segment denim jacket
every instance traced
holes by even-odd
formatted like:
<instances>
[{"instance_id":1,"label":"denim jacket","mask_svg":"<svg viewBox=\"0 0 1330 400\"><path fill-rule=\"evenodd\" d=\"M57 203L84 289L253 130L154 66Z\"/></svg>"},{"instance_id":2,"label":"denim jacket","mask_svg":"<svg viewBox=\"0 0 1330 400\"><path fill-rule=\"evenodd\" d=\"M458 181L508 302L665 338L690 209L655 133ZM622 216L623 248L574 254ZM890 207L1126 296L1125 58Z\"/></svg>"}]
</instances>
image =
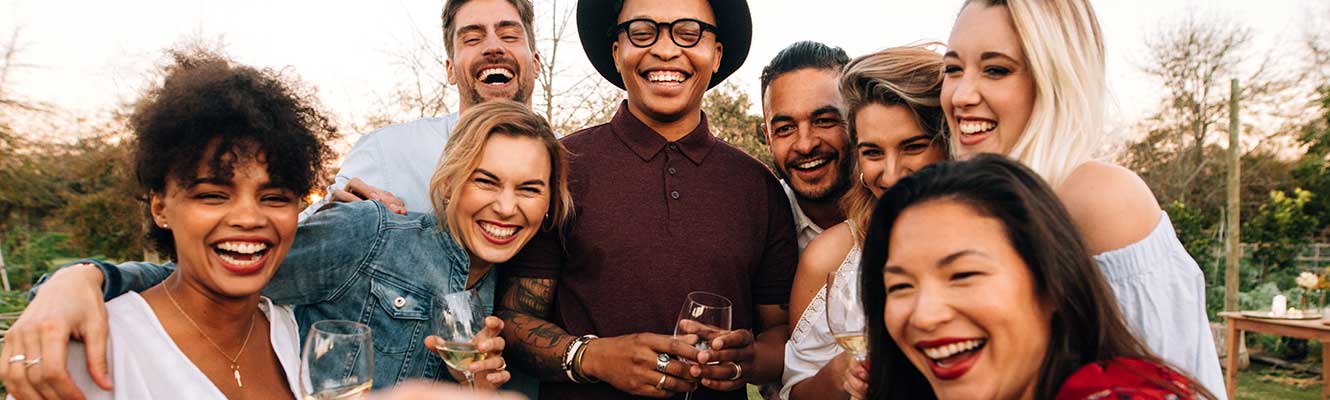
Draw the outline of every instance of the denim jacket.
<instances>
[{"instance_id":1,"label":"denim jacket","mask_svg":"<svg viewBox=\"0 0 1330 400\"><path fill-rule=\"evenodd\" d=\"M291 250L263 293L275 303L294 305L302 339L313 322L331 319L358 321L371 327L374 346L374 388L390 387L407 378L450 379L440 358L422 343L441 317L432 296L464 290L469 269L468 254L431 214L413 213L403 216L392 213L376 201L336 203L301 223ZM116 266L97 261L106 276L105 292L108 300L128 291L143 291L164 280L175 268L175 264L157 265L134 261ZM477 287L487 314L492 314L496 275L491 271L478 282Z\"/></svg>"}]
</instances>

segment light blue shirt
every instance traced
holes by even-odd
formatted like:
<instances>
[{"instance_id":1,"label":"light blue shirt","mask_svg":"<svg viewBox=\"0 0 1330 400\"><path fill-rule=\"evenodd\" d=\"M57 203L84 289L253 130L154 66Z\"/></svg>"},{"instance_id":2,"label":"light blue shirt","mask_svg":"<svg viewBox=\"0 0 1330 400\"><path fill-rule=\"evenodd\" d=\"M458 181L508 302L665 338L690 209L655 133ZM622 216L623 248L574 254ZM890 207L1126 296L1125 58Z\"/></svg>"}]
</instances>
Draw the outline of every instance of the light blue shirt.
<instances>
[{"instance_id":1,"label":"light blue shirt","mask_svg":"<svg viewBox=\"0 0 1330 400\"><path fill-rule=\"evenodd\" d=\"M1179 241L1167 214L1162 213L1159 223L1147 237L1126 247L1098 254L1094 258L1113 290L1124 318L1129 325L1153 352L1175 367L1192 376L1220 400L1226 399L1226 392L1213 337L1206 314L1205 285L1203 272Z\"/></svg>"},{"instance_id":2,"label":"light blue shirt","mask_svg":"<svg viewBox=\"0 0 1330 400\"><path fill-rule=\"evenodd\" d=\"M363 135L346 155L332 185L327 190L328 195L306 208L299 217L302 221L331 200L331 193L345 188L351 179L357 178L374 187L390 192L405 203L408 212L433 213L429 193L429 182L459 116L458 112L443 116L419 119L411 122L384 127Z\"/></svg>"}]
</instances>

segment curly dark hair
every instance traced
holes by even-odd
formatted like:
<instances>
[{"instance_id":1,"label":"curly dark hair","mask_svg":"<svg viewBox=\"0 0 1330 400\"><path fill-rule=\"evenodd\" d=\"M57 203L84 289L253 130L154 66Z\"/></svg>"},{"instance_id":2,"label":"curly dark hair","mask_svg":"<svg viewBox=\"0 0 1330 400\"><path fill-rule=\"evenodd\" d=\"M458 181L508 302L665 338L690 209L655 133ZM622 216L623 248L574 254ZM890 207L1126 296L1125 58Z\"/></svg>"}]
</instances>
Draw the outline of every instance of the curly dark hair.
<instances>
[{"instance_id":1,"label":"curly dark hair","mask_svg":"<svg viewBox=\"0 0 1330 400\"><path fill-rule=\"evenodd\" d=\"M174 62L165 67L161 84L149 90L137 104L129 122L134 134L133 171L141 200L149 204L150 194L163 194L169 181L182 182L191 180L204 162L215 177L229 179L237 162L260 160L265 163L272 183L303 198L323 183L322 170L333 154L327 143L337 137L336 127L318 110L312 95L300 93L298 85L272 70L261 70L237 64L218 54L201 50L174 50L168 52ZM150 223L146 238L161 255L176 259L172 232Z\"/></svg>"}]
</instances>

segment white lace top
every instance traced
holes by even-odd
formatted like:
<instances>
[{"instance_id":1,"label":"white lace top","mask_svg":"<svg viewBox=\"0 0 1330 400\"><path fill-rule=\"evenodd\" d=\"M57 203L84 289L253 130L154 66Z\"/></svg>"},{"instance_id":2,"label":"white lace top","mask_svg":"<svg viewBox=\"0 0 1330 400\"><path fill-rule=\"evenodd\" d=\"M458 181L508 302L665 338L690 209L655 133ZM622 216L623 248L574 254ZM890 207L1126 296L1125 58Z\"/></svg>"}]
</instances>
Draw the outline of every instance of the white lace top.
<instances>
[{"instance_id":1,"label":"white lace top","mask_svg":"<svg viewBox=\"0 0 1330 400\"><path fill-rule=\"evenodd\" d=\"M788 399L791 390L794 385L817 374L820 369L843 351L834 341L825 315L826 292L824 283L802 314L785 346L785 363L779 395L780 399ZM860 267L861 249L856 241L836 271ZM853 236L854 228L851 223L850 228Z\"/></svg>"}]
</instances>

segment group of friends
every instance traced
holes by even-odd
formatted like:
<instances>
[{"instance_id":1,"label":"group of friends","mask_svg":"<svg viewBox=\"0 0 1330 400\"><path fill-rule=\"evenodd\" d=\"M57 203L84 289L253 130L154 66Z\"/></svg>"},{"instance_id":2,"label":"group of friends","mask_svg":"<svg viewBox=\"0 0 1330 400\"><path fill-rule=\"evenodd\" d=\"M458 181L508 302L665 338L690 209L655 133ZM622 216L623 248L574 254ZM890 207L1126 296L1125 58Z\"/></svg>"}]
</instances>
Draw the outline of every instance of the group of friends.
<instances>
[{"instance_id":1,"label":"group of friends","mask_svg":"<svg viewBox=\"0 0 1330 400\"><path fill-rule=\"evenodd\" d=\"M1202 273L1180 243L1148 187L1133 172L1101 160L1107 99L1102 34L1089 0L968 0L959 11L947 43L893 47L852 59L837 46L798 42L777 53L760 75L764 132L774 171L713 135L701 106L704 93L730 76L747 60L753 20L744 0L579 0L576 23L585 52L601 76L628 93L609 122L559 138L529 104L542 59L535 49L533 5L527 0L447 0L442 15L447 77L460 93L459 113L386 127L363 136L347 154L325 199L309 204L335 132L309 99L275 71L250 68L206 52L178 52L165 77L135 108L133 174L145 203L149 241L170 263L79 261L43 279L0 352L0 378L15 399L139 398L238 399L299 398L299 343L314 322L331 319L363 322L373 330L374 388L389 388L411 379L462 381L464 374L441 362L431 328L442 317L435 294L474 290L490 314L475 345L489 356L469 367L482 391L501 387L543 399L663 398L744 399L749 383L779 399L959 399L1226 398L1206 314ZM869 356L862 362L835 346L825 316L827 274L858 269L868 325ZM732 328L701 346L673 336L679 306L693 290L719 294L732 301Z\"/></svg>"}]
</instances>

